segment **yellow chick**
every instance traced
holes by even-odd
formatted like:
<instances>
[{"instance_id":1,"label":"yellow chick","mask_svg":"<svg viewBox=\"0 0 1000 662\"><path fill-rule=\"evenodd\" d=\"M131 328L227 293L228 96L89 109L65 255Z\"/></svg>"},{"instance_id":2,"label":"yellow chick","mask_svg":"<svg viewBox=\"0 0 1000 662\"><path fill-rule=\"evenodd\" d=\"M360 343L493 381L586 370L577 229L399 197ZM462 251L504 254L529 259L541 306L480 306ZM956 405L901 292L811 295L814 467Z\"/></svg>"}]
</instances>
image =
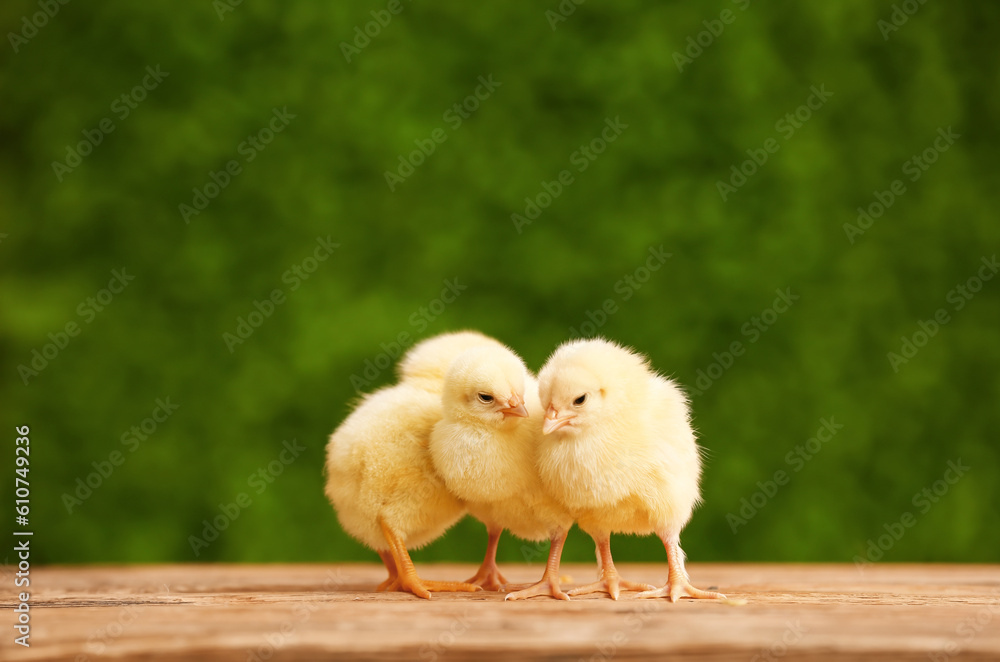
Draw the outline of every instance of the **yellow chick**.
<instances>
[{"instance_id":1,"label":"yellow chick","mask_svg":"<svg viewBox=\"0 0 1000 662\"><path fill-rule=\"evenodd\" d=\"M440 334L424 340L410 348L402 357L396 367L400 383L408 383L439 394L443 388L445 376L453 361L463 352L472 348L487 345L502 348L503 344L496 340L479 332L467 330Z\"/></svg>"},{"instance_id":2,"label":"yellow chick","mask_svg":"<svg viewBox=\"0 0 1000 662\"><path fill-rule=\"evenodd\" d=\"M431 431L442 415L440 395L409 384L400 384L379 390L364 397L355 409L330 437L327 452L327 479L325 491L337 512L340 523L346 532L379 553L390 576L378 587L379 591L391 590L408 591L419 597L430 598L430 591L476 591L480 587L467 583L426 581L417 575L407 549L420 547L436 539L465 514L465 506L449 492L434 470L428 449Z\"/></svg>"},{"instance_id":3,"label":"yellow chick","mask_svg":"<svg viewBox=\"0 0 1000 662\"><path fill-rule=\"evenodd\" d=\"M572 521L567 511L546 494L538 474L536 449L542 426L542 412L537 392L537 384L520 358L505 346L492 344L471 349L458 356L446 375L443 396L443 417L431 433L430 452L434 465L450 491L466 503L469 513L487 525L488 545L484 560L476 575L467 581L490 590L499 590L507 581L496 567L496 549L504 528L520 538L536 541L550 539L557 559ZM558 566L548 569L540 582L508 597L543 595L570 599L559 589Z\"/></svg>"},{"instance_id":4,"label":"yellow chick","mask_svg":"<svg viewBox=\"0 0 1000 662\"><path fill-rule=\"evenodd\" d=\"M610 548L610 533L657 534L664 544L668 560L668 580L664 587L640 593L638 597L668 597L672 602L681 597L725 599L725 595L693 588L686 573L679 537L699 500L701 458L690 423L687 399L675 383L656 374L642 355L603 339L569 341L558 348L540 372L540 397L546 412L539 454L539 472L545 485L595 541L599 559L600 581L569 591L570 595L604 591L617 600L620 589L637 590L654 588L621 580L613 563Z\"/></svg>"},{"instance_id":5,"label":"yellow chick","mask_svg":"<svg viewBox=\"0 0 1000 662\"><path fill-rule=\"evenodd\" d=\"M416 574L406 548L417 548L437 538L466 513L464 505L448 493L433 470L427 448L431 428L441 417L441 393L446 370L457 356L470 347L500 343L476 331L459 331L431 337L416 344L403 355L397 367L400 384L367 395L331 437L328 447L326 494L337 511L339 520L347 532L378 552L390 576L377 590L407 590L421 597L429 597L428 590L473 590L477 587L449 582L424 582Z\"/></svg>"}]
</instances>

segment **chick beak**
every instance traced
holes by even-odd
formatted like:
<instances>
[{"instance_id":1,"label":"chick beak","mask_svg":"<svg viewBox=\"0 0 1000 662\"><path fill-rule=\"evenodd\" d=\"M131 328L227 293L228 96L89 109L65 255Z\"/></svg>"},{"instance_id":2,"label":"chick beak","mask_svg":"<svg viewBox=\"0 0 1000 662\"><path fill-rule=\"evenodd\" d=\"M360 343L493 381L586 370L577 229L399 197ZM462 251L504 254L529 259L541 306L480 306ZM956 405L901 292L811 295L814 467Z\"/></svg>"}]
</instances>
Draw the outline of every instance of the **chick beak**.
<instances>
[{"instance_id":1,"label":"chick beak","mask_svg":"<svg viewBox=\"0 0 1000 662\"><path fill-rule=\"evenodd\" d=\"M559 412L554 406L550 406L546 412L543 428L543 434L549 434L569 424L571 420L576 414L568 414L559 418Z\"/></svg>"},{"instance_id":2,"label":"chick beak","mask_svg":"<svg viewBox=\"0 0 1000 662\"><path fill-rule=\"evenodd\" d=\"M527 411L522 398L519 394L515 393L508 400L508 407L499 410L501 411L505 419L511 416L527 418L529 415Z\"/></svg>"}]
</instances>

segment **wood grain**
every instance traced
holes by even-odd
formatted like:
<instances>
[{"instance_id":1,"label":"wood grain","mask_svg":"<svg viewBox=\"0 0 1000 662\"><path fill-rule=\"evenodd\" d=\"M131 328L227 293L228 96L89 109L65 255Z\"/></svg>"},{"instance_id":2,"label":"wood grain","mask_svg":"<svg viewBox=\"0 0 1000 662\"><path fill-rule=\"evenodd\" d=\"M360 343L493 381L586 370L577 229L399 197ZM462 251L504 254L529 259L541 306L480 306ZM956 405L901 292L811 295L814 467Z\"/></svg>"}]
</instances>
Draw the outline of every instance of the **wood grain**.
<instances>
[{"instance_id":1,"label":"wood grain","mask_svg":"<svg viewBox=\"0 0 1000 662\"><path fill-rule=\"evenodd\" d=\"M602 595L584 596L567 603L543 598L507 603L499 593L437 594L428 602L405 594L376 594L372 588L384 578L384 569L373 564L309 565L199 565L32 568L31 580L32 646L26 649L13 643L14 592L8 581L2 589L3 626L0 660L305 660L309 659L524 660L553 659L578 660L694 659L703 660L1000 660L1000 565L874 565L860 571L853 565L692 564L689 569L696 587L713 587L748 602L742 607L703 601L638 600L626 592L617 603ZM665 580L665 565L619 565L623 578L660 584ZM427 579L464 579L475 571L468 565L422 565L417 568ZM534 581L541 566L504 566L510 581ZM564 570L577 584L592 580L594 566L566 565Z\"/></svg>"}]
</instances>

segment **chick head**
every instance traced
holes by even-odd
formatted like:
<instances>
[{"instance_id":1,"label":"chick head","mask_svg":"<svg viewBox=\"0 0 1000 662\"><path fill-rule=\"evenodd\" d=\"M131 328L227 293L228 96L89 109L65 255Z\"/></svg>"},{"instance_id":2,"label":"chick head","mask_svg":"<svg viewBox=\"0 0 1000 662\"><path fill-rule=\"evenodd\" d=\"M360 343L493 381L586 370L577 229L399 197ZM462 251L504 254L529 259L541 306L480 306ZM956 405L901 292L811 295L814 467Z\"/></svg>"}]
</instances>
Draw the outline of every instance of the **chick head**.
<instances>
[{"instance_id":1,"label":"chick head","mask_svg":"<svg viewBox=\"0 0 1000 662\"><path fill-rule=\"evenodd\" d=\"M425 380L434 381L443 379L451 363L462 352L477 346L486 345L503 346L499 342L477 331L466 330L440 334L423 340L412 347L403 355L397 366L397 372L401 381Z\"/></svg>"},{"instance_id":2,"label":"chick head","mask_svg":"<svg viewBox=\"0 0 1000 662\"><path fill-rule=\"evenodd\" d=\"M545 434L575 435L610 423L630 421L641 415L642 404L649 389L650 368L644 357L607 340L597 339L569 341L560 346L550 358L539 374L539 393L545 416L543 430Z\"/></svg>"},{"instance_id":3,"label":"chick head","mask_svg":"<svg viewBox=\"0 0 1000 662\"><path fill-rule=\"evenodd\" d=\"M442 400L446 417L487 426L500 426L514 419L528 417L525 401L525 385L527 370L522 360L506 347L487 345L465 351L454 361L447 372Z\"/></svg>"}]
</instances>

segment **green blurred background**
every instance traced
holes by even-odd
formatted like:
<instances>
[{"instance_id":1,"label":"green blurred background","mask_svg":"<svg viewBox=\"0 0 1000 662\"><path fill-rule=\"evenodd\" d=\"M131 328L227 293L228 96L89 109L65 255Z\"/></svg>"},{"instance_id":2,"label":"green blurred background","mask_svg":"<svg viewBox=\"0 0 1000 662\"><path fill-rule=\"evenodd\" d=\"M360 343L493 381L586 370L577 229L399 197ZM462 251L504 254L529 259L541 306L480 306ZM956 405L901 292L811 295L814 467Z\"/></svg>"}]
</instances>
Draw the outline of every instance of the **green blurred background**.
<instances>
[{"instance_id":1,"label":"green blurred background","mask_svg":"<svg viewBox=\"0 0 1000 662\"><path fill-rule=\"evenodd\" d=\"M7 438L0 493L12 500L14 425L30 425L33 559L39 562L268 561L378 560L342 532L322 491L325 437L346 415L360 379L372 389L393 380L384 351L404 332L413 340L460 328L477 328L514 346L534 370L572 333L601 334L637 348L690 389L695 423L707 452L702 505L682 537L691 560L852 561L998 561L998 384L1000 281L974 282L998 247L1000 72L995 65L1000 9L995 3L873 3L639 2L481 6L455 2L103 2L60 5L14 0L0 7L0 232L0 422ZM482 526L468 518L414 559L479 561L486 540ZM196 556L190 541L243 492L251 503ZM619 561L664 559L658 540L618 537L612 543ZM276 289L281 300L241 344L225 340ZM541 561L543 553L505 537L500 559ZM564 559L593 560L593 544L574 529ZM796 456L830 419L840 427L830 440ZM857 235L858 207L889 207ZM930 339L918 333L940 308L949 316ZM922 346L904 362L890 363L905 337ZM100 291L122 270L133 279L118 294ZM573 180L552 200L544 193L565 169ZM289 465L279 462L284 440L305 447ZM318 238L340 245L327 260L314 261ZM943 482L949 460L969 467L953 485ZM799 297L784 313L773 310L778 289ZM525 197L548 206L528 225L511 216L534 214ZM450 304L438 300L447 281L465 288ZM178 408L166 418L156 406L167 399ZM179 207L209 202L197 215ZM909 511L913 526L893 526Z\"/></svg>"}]
</instances>

